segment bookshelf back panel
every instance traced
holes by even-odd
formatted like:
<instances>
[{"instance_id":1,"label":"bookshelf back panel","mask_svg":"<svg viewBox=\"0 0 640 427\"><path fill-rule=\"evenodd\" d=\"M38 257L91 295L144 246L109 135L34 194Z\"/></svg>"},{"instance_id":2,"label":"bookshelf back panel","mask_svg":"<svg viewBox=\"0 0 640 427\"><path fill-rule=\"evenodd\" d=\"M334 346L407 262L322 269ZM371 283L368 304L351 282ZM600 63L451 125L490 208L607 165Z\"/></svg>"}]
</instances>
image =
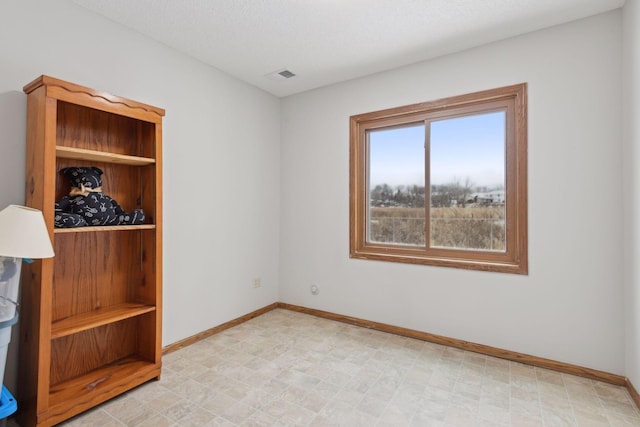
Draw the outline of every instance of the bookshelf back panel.
<instances>
[{"instance_id":1,"label":"bookshelf back panel","mask_svg":"<svg viewBox=\"0 0 640 427\"><path fill-rule=\"evenodd\" d=\"M56 321L75 315L90 312L96 309L126 302L135 302L136 286L142 286L141 231L133 230L119 231L55 234L54 250L55 248L52 308L52 320Z\"/></svg>"},{"instance_id":2,"label":"bookshelf back panel","mask_svg":"<svg viewBox=\"0 0 640 427\"><path fill-rule=\"evenodd\" d=\"M154 176L155 166L151 165L142 167L98 162L91 162L59 158L56 165L56 201L69 194L71 187L70 180L60 172L67 167L98 167L105 173L101 176L103 193L116 201L125 211L129 212L142 207L145 213L145 224L152 224L155 216L155 202L154 191L155 187Z\"/></svg>"},{"instance_id":3,"label":"bookshelf back panel","mask_svg":"<svg viewBox=\"0 0 640 427\"><path fill-rule=\"evenodd\" d=\"M57 102L57 145L135 156L148 157L154 157L154 133L155 125L151 123L62 101Z\"/></svg>"},{"instance_id":4,"label":"bookshelf back panel","mask_svg":"<svg viewBox=\"0 0 640 427\"><path fill-rule=\"evenodd\" d=\"M85 374L103 366L113 363L128 356L137 354L137 325L138 319L133 318L100 327L51 341L51 361L50 384L54 386L59 383Z\"/></svg>"}]
</instances>

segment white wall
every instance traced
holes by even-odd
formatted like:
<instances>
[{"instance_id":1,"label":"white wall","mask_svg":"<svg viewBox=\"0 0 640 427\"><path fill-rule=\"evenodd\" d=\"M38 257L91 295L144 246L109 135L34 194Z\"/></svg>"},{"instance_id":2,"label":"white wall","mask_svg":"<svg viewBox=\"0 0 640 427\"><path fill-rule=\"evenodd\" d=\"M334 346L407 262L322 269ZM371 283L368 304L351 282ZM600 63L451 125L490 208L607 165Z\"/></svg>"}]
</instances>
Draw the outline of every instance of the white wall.
<instances>
[{"instance_id":1,"label":"white wall","mask_svg":"<svg viewBox=\"0 0 640 427\"><path fill-rule=\"evenodd\" d=\"M163 344L167 345L275 302L278 284L280 101L274 97L136 33L93 14L68 1L7 0L0 3L0 207L24 203L26 100L21 88L42 73L166 109L164 125L164 305ZM14 335L5 383L14 390L16 340ZM262 288L254 290L251 283L253 277L262 277Z\"/></svg>"},{"instance_id":2,"label":"white wall","mask_svg":"<svg viewBox=\"0 0 640 427\"><path fill-rule=\"evenodd\" d=\"M621 46L621 15L620 10L411 66L285 98L282 105L281 220L280 301L287 302L539 356L619 374L624 374L624 336L622 266L622 243ZM518 83L529 83L529 276L524 276L349 259L349 173L348 120L351 115ZM319 296L310 295L310 284L319 286Z\"/></svg>"},{"instance_id":3,"label":"white wall","mask_svg":"<svg viewBox=\"0 0 640 427\"><path fill-rule=\"evenodd\" d=\"M627 317L623 319L623 216L620 209L630 189L637 193L640 177L627 167L629 186L622 190L621 14L617 11L412 66L286 98L280 115L280 100L85 10L68 1L4 0L0 6L0 207L24 201L25 98L21 87L42 73L165 108L164 137L165 231L164 346L278 300L476 342L630 376L636 387L640 384L639 294L640 268L630 267L640 250L640 233L636 226L627 242ZM529 188L530 275L519 276L348 259L348 119L350 115L525 81L529 83ZM635 89L626 100L628 118L638 116L638 0L628 0L625 7L626 53L632 52L624 81ZM624 150L628 165L640 163L637 141L640 129L628 119ZM5 382L13 389L17 345L13 341ZM640 214L640 198L636 195L627 206L627 225ZM250 279L262 276L263 288L253 291ZM309 291L311 283L320 286L320 294L314 298ZM203 213L184 208L197 203ZM624 361L625 321L627 350Z\"/></svg>"},{"instance_id":4,"label":"white wall","mask_svg":"<svg viewBox=\"0 0 640 427\"><path fill-rule=\"evenodd\" d=\"M623 10L623 19L624 41L623 45L624 67L623 73L624 97L624 147L625 169L624 177L625 211L625 271L626 353L626 374L637 390L640 390L640 264L638 260L640 256L640 174L638 167L640 160L640 95L640 2L636 0L627 0Z\"/></svg>"}]
</instances>

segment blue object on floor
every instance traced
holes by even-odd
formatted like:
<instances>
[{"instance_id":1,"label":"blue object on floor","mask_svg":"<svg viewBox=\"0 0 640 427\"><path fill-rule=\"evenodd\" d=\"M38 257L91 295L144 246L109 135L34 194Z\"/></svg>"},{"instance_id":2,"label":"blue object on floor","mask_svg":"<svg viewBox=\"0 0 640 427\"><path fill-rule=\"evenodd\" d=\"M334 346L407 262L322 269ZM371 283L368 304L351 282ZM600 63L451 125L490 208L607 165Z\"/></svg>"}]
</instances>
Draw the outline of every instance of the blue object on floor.
<instances>
[{"instance_id":1,"label":"blue object on floor","mask_svg":"<svg viewBox=\"0 0 640 427\"><path fill-rule=\"evenodd\" d=\"M5 419L9 416L16 412L17 408L17 402L5 386L2 386L2 391L0 395L0 420Z\"/></svg>"}]
</instances>

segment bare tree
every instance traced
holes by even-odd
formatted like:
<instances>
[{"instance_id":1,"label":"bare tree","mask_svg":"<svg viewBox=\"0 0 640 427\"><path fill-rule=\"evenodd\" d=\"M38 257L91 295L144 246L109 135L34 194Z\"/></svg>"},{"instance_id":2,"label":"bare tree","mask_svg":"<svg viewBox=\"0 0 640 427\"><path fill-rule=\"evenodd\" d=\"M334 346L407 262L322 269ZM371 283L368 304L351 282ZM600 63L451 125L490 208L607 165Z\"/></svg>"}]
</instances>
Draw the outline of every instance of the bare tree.
<instances>
[{"instance_id":1,"label":"bare tree","mask_svg":"<svg viewBox=\"0 0 640 427\"><path fill-rule=\"evenodd\" d=\"M470 195L472 194L473 187L474 185L470 178L467 176L465 180L464 186L461 189L462 196L460 202L459 200L459 204L463 207L465 207Z\"/></svg>"}]
</instances>

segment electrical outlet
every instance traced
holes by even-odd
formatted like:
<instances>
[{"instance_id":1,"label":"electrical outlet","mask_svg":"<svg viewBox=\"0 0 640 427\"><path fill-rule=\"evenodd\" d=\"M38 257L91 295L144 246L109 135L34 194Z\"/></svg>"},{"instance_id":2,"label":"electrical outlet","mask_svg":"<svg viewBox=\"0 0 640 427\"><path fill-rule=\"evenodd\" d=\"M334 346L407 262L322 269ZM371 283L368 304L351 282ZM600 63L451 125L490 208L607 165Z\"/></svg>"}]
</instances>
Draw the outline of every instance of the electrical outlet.
<instances>
[{"instance_id":1,"label":"electrical outlet","mask_svg":"<svg viewBox=\"0 0 640 427\"><path fill-rule=\"evenodd\" d=\"M260 288L261 286L261 278L259 277L255 277L252 282L253 288Z\"/></svg>"}]
</instances>

